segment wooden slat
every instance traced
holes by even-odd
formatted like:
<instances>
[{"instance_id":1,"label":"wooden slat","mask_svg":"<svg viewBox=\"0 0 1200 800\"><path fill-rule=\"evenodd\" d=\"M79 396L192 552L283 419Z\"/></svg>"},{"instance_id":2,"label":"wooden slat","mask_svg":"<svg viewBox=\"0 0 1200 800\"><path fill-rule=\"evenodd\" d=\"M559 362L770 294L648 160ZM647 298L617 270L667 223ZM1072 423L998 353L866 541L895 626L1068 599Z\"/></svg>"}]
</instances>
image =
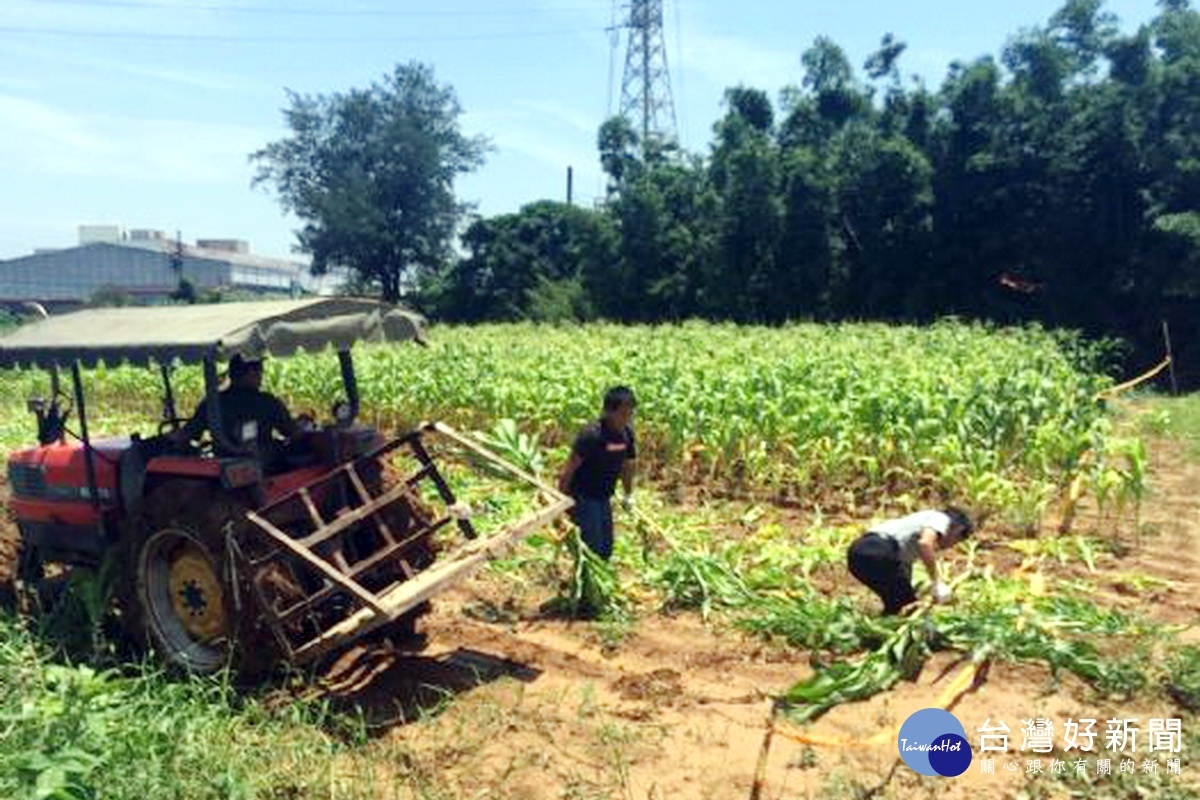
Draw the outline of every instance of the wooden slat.
<instances>
[{"instance_id":1,"label":"wooden slat","mask_svg":"<svg viewBox=\"0 0 1200 800\"><path fill-rule=\"evenodd\" d=\"M392 543L367 559L355 563L348 574L355 578L364 572L381 563L393 554L406 548L419 539L431 535L449 522L451 518L447 517L441 519L427 527L417 534L402 541Z\"/></svg>"},{"instance_id":2,"label":"wooden slat","mask_svg":"<svg viewBox=\"0 0 1200 800\"><path fill-rule=\"evenodd\" d=\"M502 530L487 538L472 540L453 554L445 557L410 580L398 584L380 594L380 601L387 609L382 617L361 610L294 650L297 663L308 661L392 621L431 597L447 585L464 578L493 556L495 551L514 543L563 513L573 505L573 500L555 491L562 499L515 525Z\"/></svg>"},{"instance_id":3,"label":"wooden slat","mask_svg":"<svg viewBox=\"0 0 1200 800\"><path fill-rule=\"evenodd\" d=\"M328 599L342 587L327 581L324 586L312 595L287 607L281 611L275 612L278 619L281 623L285 623L301 613L312 609Z\"/></svg>"},{"instance_id":4,"label":"wooden slat","mask_svg":"<svg viewBox=\"0 0 1200 800\"><path fill-rule=\"evenodd\" d=\"M405 495L409 488L402 483L398 483L374 500L370 504L351 509L312 534L299 540L290 540L305 547L310 548L327 540L366 518L377 509L386 505Z\"/></svg>"},{"instance_id":5,"label":"wooden slat","mask_svg":"<svg viewBox=\"0 0 1200 800\"><path fill-rule=\"evenodd\" d=\"M435 466L430 455L418 437L411 442L410 446L421 464L429 468L429 476L434 483L440 496L448 507L456 503L456 499L451 489ZM456 520L458 527L465 537L469 539L474 539L479 535L469 520L460 518Z\"/></svg>"},{"instance_id":6,"label":"wooden slat","mask_svg":"<svg viewBox=\"0 0 1200 800\"><path fill-rule=\"evenodd\" d=\"M302 487L298 490L299 495L311 518L315 527L323 527L325 523L314 503L307 487Z\"/></svg>"},{"instance_id":7,"label":"wooden slat","mask_svg":"<svg viewBox=\"0 0 1200 800\"><path fill-rule=\"evenodd\" d=\"M349 575L352 573L352 568L345 556L343 548L339 543L333 547L330 558L330 560L335 564L342 574Z\"/></svg>"},{"instance_id":8,"label":"wooden slat","mask_svg":"<svg viewBox=\"0 0 1200 800\"><path fill-rule=\"evenodd\" d=\"M266 532L278 543L317 569L328 578L356 596L366 605L377 613L386 614L386 611L377 598L354 581L347 578L331 566L323 559L313 553L304 545L296 541L255 512L248 512L246 516Z\"/></svg>"},{"instance_id":9,"label":"wooden slat","mask_svg":"<svg viewBox=\"0 0 1200 800\"><path fill-rule=\"evenodd\" d=\"M432 429L441 435L499 465L516 476L542 490L548 492L551 497L557 500L567 497L557 489L553 487L487 448L478 442L461 434L452 428L439 422L431 423Z\"/></svg>"},{"instance_id":10,"label":"wooden slat","mask_svg":"<svg viewBox=\"0 0 1200 800\"><path fill-rule=\"evenodd\" d=\"M350 469L347 473L353 486L361 501L364 505L368 505L374 500L366 488L356 470ZM396 540L386 522L377 513L371 517L378 527L383 537L388 544L394 544Z\"/></svg>"},{"instance_id":11,"label":"wooden slat","mask_svg":"<svg viewBox=\"0 0 1200 800\"><path fill-rule=\"evenodd\" d=\"M434 468L434 464L431 462L422 467L410 477L406 479L405 483L411 488L431 474Z\"/></svg>"}]
</instances>

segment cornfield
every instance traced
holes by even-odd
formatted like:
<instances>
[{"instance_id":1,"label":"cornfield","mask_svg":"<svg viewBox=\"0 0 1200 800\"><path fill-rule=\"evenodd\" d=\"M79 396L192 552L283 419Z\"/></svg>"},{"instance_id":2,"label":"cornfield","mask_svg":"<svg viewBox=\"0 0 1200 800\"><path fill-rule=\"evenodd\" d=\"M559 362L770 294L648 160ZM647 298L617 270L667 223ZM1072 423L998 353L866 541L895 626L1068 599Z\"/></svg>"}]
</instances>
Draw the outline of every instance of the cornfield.
<instances>
[{"instance_id":1,"label":"cornfield","mask_svg":"<svg viewBox=\"0 0 1200 800\"><path fill-rule=\"evenodd\" d=\"M643 462L680 477L804 498L844 491L870 501L875 493L953 496L978 508L1002 508L1032 520L1078 477L1092 493L1118 507L1135 501L1140 494L1139 450L1110 438L1107 421L1094 396L1110 382L1098 370L1099 353L1079 340L1036 328L1006 329L947 322L923 328L875 324L795 325L769 329L700 323L655 327L596 325L569 327L514 325L433 328L430 348L366 346L355 351L366 418L386 429L436 417L466 429L488 429L506 417L550 447L563 447L580 424L596 415L604 388L619 382L631 386L639 396L637 427ZM323 415L340 393L340 378L328 355L313 354L269 361L265 383L294 409ZM132 412L158 416L159 379L153 370L103 366L87 375L92 414L126 416ZM14 407L47 383L40 373L17 373L0 382L0 401ZM177 368L175 389L181 413L187 413L200 396L201 379L197 368ZM21 440L5 435L8 447Z\"/></svg>"}]
</instances>

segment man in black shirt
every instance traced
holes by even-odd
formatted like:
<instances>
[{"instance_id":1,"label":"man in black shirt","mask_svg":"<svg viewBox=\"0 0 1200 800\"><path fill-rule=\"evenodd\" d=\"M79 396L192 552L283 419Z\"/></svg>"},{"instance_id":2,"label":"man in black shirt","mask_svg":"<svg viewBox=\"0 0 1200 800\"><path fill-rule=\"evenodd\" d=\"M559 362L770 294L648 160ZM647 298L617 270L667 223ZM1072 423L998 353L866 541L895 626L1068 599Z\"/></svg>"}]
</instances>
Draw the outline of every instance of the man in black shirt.
<instances>
[{"instance_id":1,"label":"man in black shirt","mask_svg":"<svg viewBox=\"0 0 1200 800\"><path fill-rule=\"evenodd\" d=\"M260 389L262 380L262 361L244 359L239 353L229 361L228 374L230 385L220 392L219 403L222 428L226 438L232 443L241 446L253 445L260 454L269 459L276 448L273 432L290 439L297 433L297 426L284 404L275 396ZM192 417L176 436L183 441L196 441L208 427L208 414L207 399L198 405Z\"/></svg>"},{"instance_id":2,"label":"man in black shirt","mask_svg":"<svg viewBox=\"0 0 1200 800\"><path fill-rule=\"evenodd\" d=\"M561 491L572 496L576 504L571 515L579 527L583 541L598 555L606 560L611 557L613 542L611 499L619 477L623 486L623 504L628 510L632 502L634 462L636 455L635 437L630 422L637 401L628 387L618 386L609 390L604 397L603 411L599 420L586 427L575 440L570 458L561 473L558 484Z\"/></svg>"}]
</instances>

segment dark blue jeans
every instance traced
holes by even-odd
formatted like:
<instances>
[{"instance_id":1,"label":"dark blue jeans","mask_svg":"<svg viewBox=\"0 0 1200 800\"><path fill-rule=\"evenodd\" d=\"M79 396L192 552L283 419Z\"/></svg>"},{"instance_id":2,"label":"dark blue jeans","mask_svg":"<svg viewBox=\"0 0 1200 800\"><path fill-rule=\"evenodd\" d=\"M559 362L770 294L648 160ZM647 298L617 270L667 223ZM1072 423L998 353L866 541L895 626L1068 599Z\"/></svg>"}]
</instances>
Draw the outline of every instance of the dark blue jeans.
<instances>
[{"instance_id":1,"label":"dark blue jeans","mask_svg":"<svg viewBox=\"0 0 1200 800\"><path fill-rule=\"evenodd\" d=\"M611 557L613 546L613 523L610 499L598 499L581 496L574 496L575 505L572 511L572 518L580 530L581 537L591 550L606 561Z\"/></svg>"}]
</instances>

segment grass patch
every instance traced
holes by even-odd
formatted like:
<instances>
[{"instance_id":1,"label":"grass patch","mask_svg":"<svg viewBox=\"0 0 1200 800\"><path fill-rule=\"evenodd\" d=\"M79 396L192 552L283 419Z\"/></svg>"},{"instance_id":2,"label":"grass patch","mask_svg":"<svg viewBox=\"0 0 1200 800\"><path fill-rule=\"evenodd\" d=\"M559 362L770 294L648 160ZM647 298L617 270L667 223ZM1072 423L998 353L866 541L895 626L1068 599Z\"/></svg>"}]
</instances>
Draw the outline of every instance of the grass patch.
<instances>
[{"instance_id":1,"label":"grass patch","mask_svg":"<svg viewBox=\"0 0 1200 800\"><path fill-rule=\"evenodd\" d=\"M1148 396L1137 401L1135 408L1140 412L1137 421L1138 431L1144 435L1166 436L1177 441L1181 444L1180 452L1185 454L1190 462L1200 462L1200 392L1178 397Z\"/></svg>"},{"instance_id":2,"label":"grass patch","mask_svg":"<svg viewBox=\"0 0 1200 800\"><path fill-rule=\"evenodd\" d=\"M1180 707L1193 713L1200 711L1200 647L1192 646L1184 646L1175 652L1168 661L1165 686L1166 691Z\"/></svg>"},{"instance_id":3,"label":"grass patch","mask_svg":"<svg viewBox=\"0 0 1200 800\"><path fill-rule=\"evenodd\" d=\"M228 682L219 678L170 679L151 668L134 666L120 672L55 661L47 646L33 636L9 613L0 612L0 719L0 796L21 800L37 798L128 800L163 797L199 800L226 798L325 798L350 759L356 743L325 732L331 728L352 732L357 726L336 719L321 705L292 705L273 711L257 698L237 695ZM338 797L371 797L370 781L362 781L360 789L348 784Z\"/></svg>"}]
</instances>

